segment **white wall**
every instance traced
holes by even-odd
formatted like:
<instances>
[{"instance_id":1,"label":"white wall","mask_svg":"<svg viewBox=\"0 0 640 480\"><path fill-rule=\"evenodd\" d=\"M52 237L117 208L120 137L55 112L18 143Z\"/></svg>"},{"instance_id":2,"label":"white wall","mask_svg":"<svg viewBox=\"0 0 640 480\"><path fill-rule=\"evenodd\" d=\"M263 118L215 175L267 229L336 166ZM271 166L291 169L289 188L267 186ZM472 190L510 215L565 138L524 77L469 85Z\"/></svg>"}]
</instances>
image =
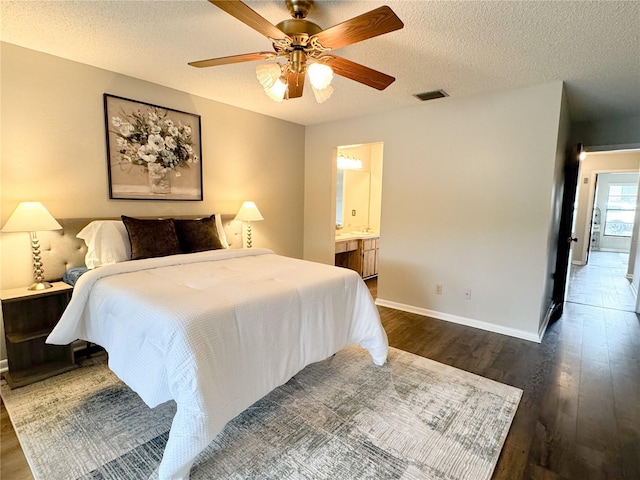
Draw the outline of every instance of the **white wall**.
<instances>
[{"instance_id":1,"label":"white wall","mask_svg":"<svg viewBox=\"0 0 640 480\"><path fill-rule=\"evenodd\" d=\"M638 151L623 151L595 152L587 153L585 158L580 164L577 198L577 209L575 215L573 237L579 238L572 250L572 263L579 265L585 265L589 243L589 232L595 192L596 177L597 173L612 172L638 172L640 168L640 150Z\"/></svg>"},{"instance_id":2,"label":"white wall","mask_svg":"<svg viewBox=\"0 0 640 480\"><path fill-rule=\"evenodd\" d=\"M378 295L380 302L529 339L537 339L548 286L549 230L553 222L554 188L562 98L562 83L557 83L477 97L459 98L452 97L384 114L307 127L305 147L305 258L326 263L333 262L332 198L335 181L335 147L341 145L384 142L384 166ZM443 284L443 295L435 295L435 283ZM464 290L472 289L472 300L464 300Z\"/></svg>"},{"instance_id":3,"label":"white wall","mask_svg":"<svg viewBox=\"0 0 640 480\"><path fill-rule=\"evenodd\" d=\"M8 44L1 43L1 98L0 216L2 225L20 201L31 200L41 201L57 218L132 215L161 215L235 213L245 199L255 201L266 220L252 224L254 245L270 248L283 255L302 257L304 142L304 127L250 112L140 80ZM108 200L108 190L103 93L109 93L201 115L204 202ZM1 234L0 239L0 284L3 289L28 285L32 279L29 234Z\"/></svg>"}]
</instances>

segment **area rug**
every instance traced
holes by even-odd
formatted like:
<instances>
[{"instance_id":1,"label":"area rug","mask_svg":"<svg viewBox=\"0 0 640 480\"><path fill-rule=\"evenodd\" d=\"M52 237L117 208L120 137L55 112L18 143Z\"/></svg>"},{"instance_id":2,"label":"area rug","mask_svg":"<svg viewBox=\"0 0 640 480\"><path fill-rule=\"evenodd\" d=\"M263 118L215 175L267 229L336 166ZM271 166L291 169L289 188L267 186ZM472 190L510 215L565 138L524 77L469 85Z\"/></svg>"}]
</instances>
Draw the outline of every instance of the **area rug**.
<instances>
[{"instance_id":1,"label":"area rug","mask_svg":"<svg viewBox=\"0 0 640 480\"><path fill-rule=\"evenodd\" d=\"M191 479L468 479L479 480L491 477L522 394L521 390L405 352L391 348L387 365L376 367L365 350L354 346L343 350L327 360L311 365L231 421L208 448L199 455L191 471ZM151 410L107 368L103 360L89 360L79 369L15 390L2 385L1 394L28 462L36 480L116 479L125 480L146 479L155 472L162 456L175 409L172 401Z\"/></svg>"}]
</instances>

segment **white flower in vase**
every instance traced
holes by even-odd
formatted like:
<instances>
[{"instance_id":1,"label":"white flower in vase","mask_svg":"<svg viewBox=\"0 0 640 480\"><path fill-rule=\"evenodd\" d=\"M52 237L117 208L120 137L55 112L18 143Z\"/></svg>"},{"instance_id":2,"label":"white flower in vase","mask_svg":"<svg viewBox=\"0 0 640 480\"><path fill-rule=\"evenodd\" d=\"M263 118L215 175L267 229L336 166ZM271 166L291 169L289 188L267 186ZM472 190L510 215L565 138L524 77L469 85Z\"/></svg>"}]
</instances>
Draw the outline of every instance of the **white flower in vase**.
<instances>
[{"instance_id":1,"label":"white flower in vase","mask_svg":"<svg viewBox=\"0 0 640 480\"><path fill-rule=\"evenodd\" d=\"M161 135L153 134L148 137L148 146L157 152L163 150L165 146L165 142Z\"/></svg>"}]
</instances>

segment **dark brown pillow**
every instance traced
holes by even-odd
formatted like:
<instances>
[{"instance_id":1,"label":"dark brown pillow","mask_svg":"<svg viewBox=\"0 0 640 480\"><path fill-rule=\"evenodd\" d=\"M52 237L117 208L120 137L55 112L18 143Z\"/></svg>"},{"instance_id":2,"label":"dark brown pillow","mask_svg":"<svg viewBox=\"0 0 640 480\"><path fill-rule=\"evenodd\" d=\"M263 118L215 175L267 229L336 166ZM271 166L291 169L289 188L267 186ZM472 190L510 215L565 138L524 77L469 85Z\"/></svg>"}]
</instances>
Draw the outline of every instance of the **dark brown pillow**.
<instances>
[{"instance_id":1,"label":"dark brown pillow","mask_svg":"<svg viewBox=\"0 0 640 480\"><path fill-rule=\"evenodd\" d=\"M173 219L138 219L122 215L121 218L127 230L131 246L132 260L178 254L182 253L177 236Z\"/></svg>"},{"instance_id":2,"label":"dark brown pillow","mask_svg":"<svg viewBox=\"0 0 640 480\"><path fill-rule=\"evenodd\" d=\"M224 248L218 236L215 221L215 217L213 217L195 220L183 219L174 219L176 231L181 248L184 253L191 253Z\"/></svg>"}]
</instances>

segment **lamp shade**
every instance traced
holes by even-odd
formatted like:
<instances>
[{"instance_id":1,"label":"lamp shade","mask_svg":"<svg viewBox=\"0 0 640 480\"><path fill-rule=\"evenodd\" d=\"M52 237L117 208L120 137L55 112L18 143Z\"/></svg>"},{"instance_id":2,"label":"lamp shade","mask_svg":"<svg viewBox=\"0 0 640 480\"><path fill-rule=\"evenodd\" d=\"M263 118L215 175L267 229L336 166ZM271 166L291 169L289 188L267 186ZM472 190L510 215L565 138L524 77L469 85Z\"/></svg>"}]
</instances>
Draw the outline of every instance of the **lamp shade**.
<instances>
[{"instance_id":1,"label":"lamp shade","mask_svg":"<svg viewBox=\"0 0 640 480\"><path fill-rule=\"evenodd\" d=\"M265 89L266 94L273 100L279 103L283 101L284 98L287 91L288 86L286 78L283 76L281 76L269 87Z\"/></svg>"},{"instance_id":2,"label":"lamp shade","mask_svg":"<svg viewBox=\"0 0 640 480\"><path fill-rule=\"evenodd\" d=\"M235 218L235 220L244 221L259 221L264 220L262 215L256 206L254 202L250 201L246 201L242 205Z\"/></svg>"},{"instance_id":3,"label":"lamp shade","mask_svg":"<svg viewBox=\"0 0 640 480\"><path fill-rule=\"evenodd\" d=\"M307 70L308 75L311 83L314 88L320 90L327 88L330 84L333 78L333 70L328 65L320 63L312 63Z\"/></svg>"},{"instance_id":4,"label":"lamp shade","mask_svg":"<svg viewBox=\"0 0 640 480\"><path fill-rule=\"evenodd\" d=\"M334 90L332 86L330 85L325 88L321 89L318 89L312 85L312 89L317 103L322 103L328 99L332 94Z\"/></svg>"},{"instance_id":5,"label":"lamp shade","mask_svg":"<svg viewBox=\"0 0 640 480\"><path fill-rule=\"evenodd\" d=\"M16 208L3 227L1 232L31 232L40 231L59 230L63 228L40 202L21 202Z\"/></svg>"},{"instance_id":6,"label":"lamp shade","mask_svg":"<svg viewBox=\"0 0 640 480\"><path fill-rule=\"evenodd\" d=\"M276 64L263 64L259 65L256 69L256 74L258 79L264 88L267 89L271 88L282 74L281 68L279 64L275 63Z\"/></svg>"}]
</instances>

